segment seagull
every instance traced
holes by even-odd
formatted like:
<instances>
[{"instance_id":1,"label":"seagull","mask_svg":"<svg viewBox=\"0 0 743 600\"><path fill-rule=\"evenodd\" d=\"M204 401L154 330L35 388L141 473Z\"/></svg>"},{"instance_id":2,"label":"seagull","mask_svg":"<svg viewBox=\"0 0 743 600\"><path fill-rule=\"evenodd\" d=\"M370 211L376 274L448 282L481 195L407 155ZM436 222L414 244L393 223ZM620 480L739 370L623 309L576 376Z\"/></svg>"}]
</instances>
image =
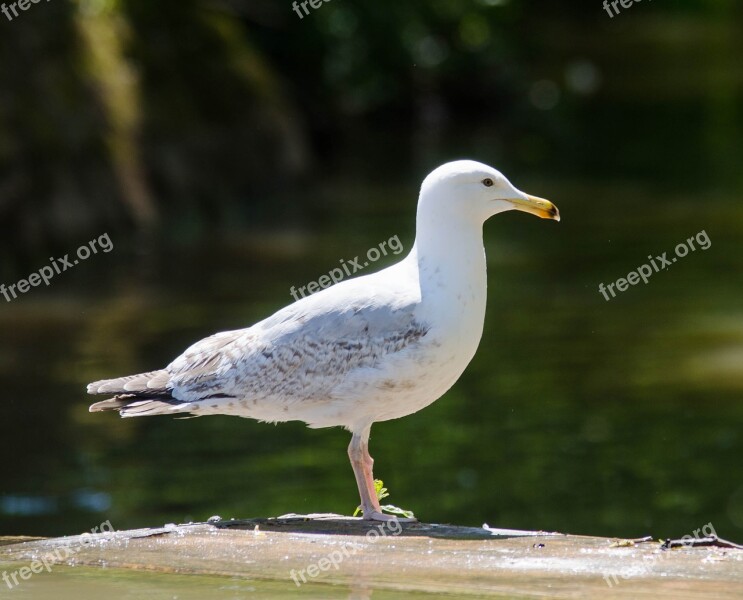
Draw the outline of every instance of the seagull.
<instances>
[{"instance_id":1,"label":"seagull","mask_svg":"<svg viewBox=\"0 0 743 600\"><path fill-rule=\"evenodd\" d=\"M364 520L387 521L398 518L383 513L376 492L368 444L372 423L409 416L434 402L453 386L475 354L482 335L486 306L487 277L482 227L490 216L513 209L560 221L559 211L550 201L521 192L497 170L477 161L461 160L443 164L428 175L422 183L417 208L415 243L407 256L399 262L376 273L346 280L299 300L248 328L217 333L194 344L162 370L94 382L87 386L88 393L114 395L89 407L91 412L115 410L123 417L183 414L188 416L231 415L272 423L299 420L314 428L342 426L352 434L348 454L356 478Z\"/></svg>"}]
</instances>

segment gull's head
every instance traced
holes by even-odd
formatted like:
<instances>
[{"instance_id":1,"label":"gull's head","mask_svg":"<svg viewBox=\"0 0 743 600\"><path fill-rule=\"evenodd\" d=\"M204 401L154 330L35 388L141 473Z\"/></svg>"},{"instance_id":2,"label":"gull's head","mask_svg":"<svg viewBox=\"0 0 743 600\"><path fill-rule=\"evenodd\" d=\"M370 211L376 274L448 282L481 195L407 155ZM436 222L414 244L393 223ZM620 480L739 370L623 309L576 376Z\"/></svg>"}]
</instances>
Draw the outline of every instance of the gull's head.
<instances>
[{"instance_id":1,"label":"gull's head","mask_svg":"<svg viewBox=\"0 0 743 600\"><path fill-rule=\"evenodd\" d=\"M527 194L514 187L503 174L490 166L474 161L462 160L444 164L436 169L427 176L422 185L419 203L419 210L434 211L444 216L462 216L473 219L481 223L496 214L510 210L518 210L530 213L543 218L559 221L560 217L557 207L548 200Z\"/></svg>"}]
</instances>

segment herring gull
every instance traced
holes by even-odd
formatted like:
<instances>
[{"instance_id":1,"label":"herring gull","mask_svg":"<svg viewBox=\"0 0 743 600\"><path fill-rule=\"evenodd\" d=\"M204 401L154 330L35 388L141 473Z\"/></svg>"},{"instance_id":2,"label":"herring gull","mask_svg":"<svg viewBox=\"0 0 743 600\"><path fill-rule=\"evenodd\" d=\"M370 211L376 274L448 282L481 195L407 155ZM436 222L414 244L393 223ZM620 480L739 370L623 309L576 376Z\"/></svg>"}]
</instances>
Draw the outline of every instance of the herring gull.
<instances>
[{"instance_id":1,"label":"herring gull","mask_svg":"<svg viewBox=\"0 0 743 600\"><path fill-rule=\"evenodd\" d=\"M348 453L358 486L364 520L388 520L397 518L383 513L375 492L368 442L371 424L413 414L438 399L456 382L476 352L482 334L486 305L486 264L482 234L483 222L498 213L514 209L559 221L559 211L551 202L520 192L498 170L476 161L462 160L441 165L424 179L418 199L415 245L403 260L381 271L345 281L301 299L248 328L218 333L195 343L164 369L91 383L87 389L89 394L108 394L114 397L91 405L90 411L116 410L124 417L185 413L195 416L225 414L272 422L299 420L314 428L341 426L352 432Z\"/></svg>"}]
</instances>

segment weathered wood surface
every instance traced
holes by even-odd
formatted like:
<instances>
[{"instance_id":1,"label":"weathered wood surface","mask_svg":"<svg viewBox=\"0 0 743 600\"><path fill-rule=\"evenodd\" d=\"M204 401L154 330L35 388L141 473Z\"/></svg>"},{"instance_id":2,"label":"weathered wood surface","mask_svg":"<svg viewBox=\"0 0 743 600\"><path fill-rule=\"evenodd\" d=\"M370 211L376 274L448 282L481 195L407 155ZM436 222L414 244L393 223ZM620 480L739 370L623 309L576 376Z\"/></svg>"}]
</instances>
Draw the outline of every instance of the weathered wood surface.
<instances>
[{"instance_id":1,"label":"weathered wood surface","mask_svg":"<svg viewBox=\"0 0 743 600\"><path fill-rule=\"evenodd\" d=\"M74 551L59 563L187 574L216 575L286 583L287 589L295 589L302 580L363 590L362 598L374 590L444 593L468 597L551 598L625 598L724 599L743 598L743 549L711 546L664 548L658 541L620 541L608 538L423 524L381 525L340 517L311 518L292 515L284 518L213 522L23 542L0 546L0 563L27 564L55 551L62 556L64 546Z\"/></svg>"}]
</instances>

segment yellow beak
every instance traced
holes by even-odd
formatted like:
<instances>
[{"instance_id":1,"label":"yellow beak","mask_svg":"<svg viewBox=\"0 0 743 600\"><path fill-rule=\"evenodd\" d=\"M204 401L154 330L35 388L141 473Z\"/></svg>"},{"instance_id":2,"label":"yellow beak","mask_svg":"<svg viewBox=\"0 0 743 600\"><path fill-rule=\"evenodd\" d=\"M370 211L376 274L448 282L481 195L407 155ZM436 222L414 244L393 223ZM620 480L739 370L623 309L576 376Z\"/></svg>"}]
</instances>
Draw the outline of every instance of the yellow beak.
<instances>
[{"instance_id":1,"label":"yellow beak","mask_svg":"<svg viewBox=\"0 0 743 600\"><path fill-rule=\"evenodd\" d=\"M552 219L560 222L560 214L558 208L551 202L545 199L525 194L525 198L508 199L508 201L513 204L515 209L533 214L541 218Z\"/></svg>"}]
</instances>

